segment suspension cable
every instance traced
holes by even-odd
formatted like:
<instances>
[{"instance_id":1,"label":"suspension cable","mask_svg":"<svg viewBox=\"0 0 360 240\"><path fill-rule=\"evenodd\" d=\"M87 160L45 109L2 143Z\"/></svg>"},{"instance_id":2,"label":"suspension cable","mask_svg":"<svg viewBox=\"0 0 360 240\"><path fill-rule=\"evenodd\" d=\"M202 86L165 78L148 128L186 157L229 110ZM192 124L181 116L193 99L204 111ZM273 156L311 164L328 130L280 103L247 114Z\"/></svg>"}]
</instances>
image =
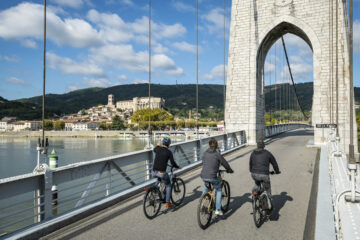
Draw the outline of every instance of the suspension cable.
<instances>
[{"instance_id":1,"label":"suspension cable","mask_svg":"<svg viewBox=\"0 0 360 240\"><path fill-rule=\"evenodd\" d=\"M43 148L45 145L45 91L46 73L46 9L47 3L46 5L46 0L44 0L44 23L43 28L44 26L43 45L43 87L42 106L42 142Z\"/></svg>"},{"instance_id":2,"label":"suspension cable","mask_svg":"<svg viewBox=\"0 0 360 240\"><path fill-rule=\"evenodd\" d=\"M151 0L149 0L149 80L148 87L149 105L149 109L148 115L149 113L148 120L148 127L149 141L149 145L150 147L151 129Z\"/></svg>"},{"instance_id":3,"label":"suspension cable","mask_svg":"<svg viewBox=\"0 0 360 240\"><path fill-rule=\"evenodd\" d=\"M275 70L274 68L275 82L275 113L276 113L278 108L277 107L277 70L276 72L277 65L277 61L276 57L277 49L276 43L275 41L274 52L275 52L274 57L274 64ZM277 124L277 123L278 122L274 123ZM275 115L276 117L276 114Z\"/></svg>"},{"instance_id":4,"label":"suspension cable","mask_svg":"<svg viewBox=\"0 0 360 240\"><path fill-rule=\"evenodd\" d=\"M296 88L293 77L289 61L286 48L285 42L283 36L280 38L282 39L282 43L283 47L286 60L289 71L290 76L292 83L293 89L296 96L297 101L298 101L300 109L305 118L308 118L305 113L300 103L299 98L297 93Z\"/></svg>"},{"instance_id":5,"label":"suspension cable","mask_svg":"<svg viewBox=\"0 0 360 240\"><path fill-rule=\"evenodd\" d=\"M198 117L199 116L198 111L198 82L199 64L199 46L198 41L199 37L198 18L198 10L199 12L198 0L196 0L196 136L198 139L199 135Z\"/></svg>"},{"instance_id":6,"label":"suspension cable","mask_svg":"<svg viewBox=\"0 0 360 240\"><path fill-rule=\"evenodd\" d=\"M329 72L330 92L330 123L333 123L333 1L329 1L329 53L330 51L329 60L329 67L330 71Z\"/></svg>"},{"instance_id":7,"label":"suspension cable","mask_svg":"<svg viewBox=\"0 0 360 240\"><path fill-rule=\"evenodd\" d=\"M336 52L336 122L337 126L336 131L336 136L339 137L339 129L338 124L339 124L338 120L339 116L338 111L338 87L339 83L338 78L339 77L338 70L338 0L336 0L336 35L336 48L335 46Z\"/></svg>"},{"instance_id":8,"label":"suspension cable","mask_svg":"<svg viewBox=\"0 0 360 240\"><path fill-rule=\"evenodd\" d=\"M224 85L223 89L224 105L224 132L226 128L225 118L225 114L226 100L226 66L225 68L226 60L226 0L224 0L223 3L224 11L223 28L223 38L224 42L223 51L224 60L223 67L223 77Z\"/></svg>"},{"instance_id":9,"label":"suspension cable","mask_svg":"<svg viewBox=\"0 0 360 240\"><path fill-rule=\"evenodd\" d=\"M350 67L349 65L350 71L350 121L350 134L349 155L349 163L351 164L355 164L354 151L354 136L353 129L354 125L353 124L353 114L354 96L353 75L353 2L354 1L350 0L350 37L349 35L350 41Z\"/></svg>"}]
</instances>

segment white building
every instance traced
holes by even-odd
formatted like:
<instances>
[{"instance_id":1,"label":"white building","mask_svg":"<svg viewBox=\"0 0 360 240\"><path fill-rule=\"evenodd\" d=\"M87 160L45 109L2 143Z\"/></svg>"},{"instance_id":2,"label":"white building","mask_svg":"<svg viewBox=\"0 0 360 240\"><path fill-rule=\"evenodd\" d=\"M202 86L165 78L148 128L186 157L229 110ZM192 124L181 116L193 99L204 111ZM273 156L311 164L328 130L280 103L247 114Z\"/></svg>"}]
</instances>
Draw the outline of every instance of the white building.
<instances>
[{"instance_id":1,"label":"white building","mask_svg":"<svg viewBox=\"0 0 360 240\"><path fill-rule=\"evenodd\" d=\"M130 110L134 112L141 109L145 109L149 108L149 98L147 97L136 97L131 100L121 101L116 102L116 108L119 109L126 110ZM161 98L155 97L151 97L150 100L151 103L150 106L151 109L158 108L163 108L165 104L165 100Z\"/></svg>"},{"instance_id":2,"label":"white building","mask_svg":"<svg viewBox=\"0 0 360 240\"><path fill-rule=\"evenodd\" d=\"M72 126L72 130L75 131L93 130L98 129L99 126L98 123L94 122L76 122L78 123L73 123Z\"/></svg>"}]
</instances>

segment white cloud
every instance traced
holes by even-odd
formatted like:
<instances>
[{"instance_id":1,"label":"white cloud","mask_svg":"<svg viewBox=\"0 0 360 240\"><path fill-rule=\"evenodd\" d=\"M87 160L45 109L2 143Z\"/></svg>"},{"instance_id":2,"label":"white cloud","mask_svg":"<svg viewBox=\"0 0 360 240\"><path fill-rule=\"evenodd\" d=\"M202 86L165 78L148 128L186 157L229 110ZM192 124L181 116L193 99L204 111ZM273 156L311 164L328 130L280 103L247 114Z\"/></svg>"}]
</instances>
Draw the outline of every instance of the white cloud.
<instances>
[{"instance_id":1,"label":"white cloud","mask_svg":"<svg viewBox=\"0 0 360 240\"><path fill-rule=\"evenodd\" d=\"M275 65L271 63L267 62L265 62L265 74L271 73L275 71Z\"/></svg>"},{"instance_id":2,"label":"white cloud","mask_svg":"<svg viewBox=\"0 0 360 240\"><path fill-rule=\"evenodd\" d=\"M134 36L134 35L129 28L128 30L128 25L116 14L100 13L93 9L88 12L87 17L90 21L96 24L101 30L101 34L104 39L111 42L126 42L131 40Z\"/></svg>"},{"instance_id":3,"label":"white cloud","mask_svg":"<svg viewBox=\"0 0 360 240\"><path fill-rule=\"evenodd\" d=\"M154 52L157 53L161 54L166 53L170 53L170 51L166 46L165 48L162 44L156 43L155 46L152 47Z\"/></svg>"},{"instance_id":4,"label":"white cloud","mask_svg":"<svg viewBox=\"0 0 360 240\"><path fill-rule=\"evenodd\" d=\"M84 5L84 1L82 0L52 0L52 2L65 7L76 8L80 8Z\"/></svg>"},{"instance_id":5,"label":"white cloud","mask_svg":"<svg viewBox=\"0 0 360 240\"><path fill-rule=\"evenodd\" d=\"M184 36L187 31L185 27L182 24L176 23L172 25L168 25L160 23L157 23L152 21L151 23L151 27L152 35L155 39L172 38L176 38ZM144 16L142 18L138 19L136 19L134 23L129 24L129 28L133 31L138 34L144 35L148 36L149 26L149 21L148 17Z\"/></svg>"},{"instance_id":6,"label":"white cloud","mask_svg":"<svg viewBox=\"0 0 360 240\"><path fill-rule=\"evenodd\" d=\"M132 0L121 0L122 3L129 6L134 6L134 4Z\"/></svg>"},{"instance_id":7,"label":"white cloud","mask_svg":"<svg viewBox=\"0 0 360 240\"><path fill-rule=\"evenodd\" d=\"M206 21L206 23L205 25L208 30L210 34L216 34L219 36L223 36L224 24L224 10L221 8L217 8L213 9L208 13L204 15L203 15L200 17ZM225 19L225 27L228 32L229 26L229 20L227 16Z\"/></svg>"},{"instance_id":8,"label":"white cloud","mask_svg":"<svg viewBox=\"0 0 360 240\"><path fill-rule=\"evenodd\" d=\"M310 47L304 40L297 36L292 34L288 34L284 35L284 40L287 48L290 47L294 47L298 50L300 55L303 56L311 56L313 55L312 51ZM283 48L282 45L282 44L280 39L279 44L281 44L281 49Z\"/></svg>"},{"instance_id":9,"label":"white cloud","mask_svg":"<svg viewBox=\"0 0 360 240\"><path fill-rule=\"evenodd\" d=\"M29 3L22 3L14 7L4 10L0 12L0 37L7 40L18 39L42 39L43 35L43 6L39 4ZM89 47L102 45L104 42L101 38L100 33L96 30L87 22L81 19L71 18L67 18L63 20L53 12L51 8L47 11L47 30L48 38L50 39L58 45L69 45L75 47Z\"/></svg>"},{"instance_id":10,"label":"white cloud","mask_svg":"<svg viewBox=\"0 0 360 240\"><path fill-rule=\"evenodd\" d=\"M124 75L120 74L119 76L118 74L118 78L120 81L124 81L128 79L126 75Z\"/></svg>"},{"instance_id":11,"label":"white cloud","mask_svg":"<svg viewBox=\"0 0 360 240\"><path fill-rule=\"evenodd\" d=\"M131 82L134 84L144 84L149 82L146 80L136 79Z\"/></svg>"},{"instance_id":12,"label":"white cloud","mask_svg":"<svg viewBox=\"0 0 360 240\"><path fill-rule=\"evenodd\" d=\"M178 49L182 51L193 53L195 54L196 52L196 45L193 45L188 43L184 41L180 42L177 42L173 43L173 46Z\"/></svg>"},{"instance_id":13,"label":"white cloud","mask_svg":"<svg viewBox=\"0 0 360 240\"><path fill-rule=\"evenodd\" d=\"M292 73L295 81L297 82L307 80L307 81L312 78L313 68L314 67L310 64L303 62L301 63L290 63ZM284 78L289 78L289 72L288 67L289 66L285 65L282 70L281 73L281 77Z\"/></svg>"},{"instance_id":14,"label":"white cloud","mask_svg":"<svg viewBox=\"0 0 360 240\"><path fill-rule=\"evenodd\" d=\"M26 39L21 41L21 45L27 48L37 48L37 44L34 40L30 39Z\"/></svg>"},{"instance_id":15,"label":"white cloud","mask_svg":"<svg viewBox=\"0 0 360 240\"><path fill-rule=\"evenodd\" d=\"M16 56L1 56L0 54L0 61L3 60L9 62L18 62L21 60Z\"/></svg>"},{"instance_id":16,"label":"white cloud","mask_svg":"<svg viewBox=\"0 0 360 240\"><path fill-rule=\"evenodd\" d=\"M103 69L96 65L96 64L84 62L76 62L69 58L64 58L60 57L53 53L47 53L47 58L50 68L55 69L60 69L63 73L68 74L82 75L93 76L103 76L104 74Z\"/></svg>"},{"instance_id":17,"label":"white cloud","mask_svg":"<svg viewBox=\"0 0 360 240\"><path fill-rule=\"evenodd\" d=\"M70 85L66 88L70 91L73 91L78 90L78 86L74 84L75 85Z\"/></svg>"},{"instance_id":18,"label":"white cloud","mask_svg":"<svg viewBox=\"0 0 360 240\"><path fill-rule=\"evenodd\" d=\"M219 79L223 78L224 74L224 65L218 65L216 66L211 70L209 74L205 74L205 78L209 80L212 80ZM227 66L225 66L225 75L227 71Z\"/></svg>"},{"instance_id":19,"label":"white cloud","mask_svg":"<svg viewBox=\"0 0 360 240\"><path fill-rule=\"evenodd\" d=\"M124 69L136 72L148 72L148 52L144 51L137 52L133 49L132 45L110 45L110 44L97 49L92 49L92 56L91 56L93 60L105 65L109 65L120 69ZM184 72L181 68L177 67L173 60L166 55L162 54L156 54L152 56L152 71L164 71L172 75L180 75Z\"/></svg>"},{"instance_id":20,"label":"white cloud","mask_svg":"<svg viewBox=\"0 0 360 240\"><path fill-rule=\"evenodd\" d=\"M89 78L85 77L83 80L83 83L88 86L93 87L109 87L115 85L112 82L105 78Z\"/></svg>"},{"instance_id":21,"label":"white cloud","mask_svg":"<svg viewBox=\"0 0 360 240\"><path fill-rule=\"evenodd\" d=\"M196 9L195 8L193 5L183 3L183 2L177 0L173 0L172 3L174 7L177 11L184 12L195 12Z\"/></svg>"},{"instance_id":22,"label":"white cloud","mask_svg":"<svg viewBox=\"0 0 360 240\"><path fill-rule=\"evenodd\" d=\"M353 36L354 48L357 53L360 53L360 22L359 20L355 20L357 21L354 21L353 26Z\"/></svg>"},{"instance_id":23,"label":"white cloud","mask_svg":"<svg viewBox=\"0 0 360 240\"><path fill-rule=\"evenodd\" d=\"M8 78L5 80L6 82L18 85L28 85L28 83L21 79L15 77L11 77L9 78Z\"/></svg>"}]
</instances>

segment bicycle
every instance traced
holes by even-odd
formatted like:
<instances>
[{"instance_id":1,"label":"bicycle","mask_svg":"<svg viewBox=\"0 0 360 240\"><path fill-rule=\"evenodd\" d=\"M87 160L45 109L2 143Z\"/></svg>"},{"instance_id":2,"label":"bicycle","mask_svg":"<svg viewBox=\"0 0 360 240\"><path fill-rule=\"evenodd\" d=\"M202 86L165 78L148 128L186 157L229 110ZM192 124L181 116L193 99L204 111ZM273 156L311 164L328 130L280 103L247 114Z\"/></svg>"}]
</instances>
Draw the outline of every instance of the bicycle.
<instances>
[{"instance_id":1,"label":"bicycle","mask_svg":"<svg viewBox=\"0 0 360 240\"><path fill-rule=\"evenodd\" d=\"M215 211L216 199L216 191L211 183L207 182L205 182L206 186L211 190L207 193L203 194L201 198L200 199L197 212L197 217L199 226L204 230L209 226L212 216L213 212ZM218 178L221 182L222 186L222 190L221 209L224 213L228 210L230 199L230 188L229 183L225 180L223 179L223 175L226 170L219 170L218 173Z\"/></svg>"},{"instance_id":2,"label":"bicycle","mask_svg":"<svg viewBox=\"0 0 360 240\"><path fill-rule=\"evenodd\" d=\"M145 215L148 219L152 219L157 216L160 210L162 203L165 203L166 193L166 187L159 177L157 177L159 183L156 187L155 183L151 188L145 189L146 192L144 197L143 206L143 210ZM185 185L184 181L176 176L173 171L175 167L171 166L171 170L169 175L172 186L171 197L171 201L175 206L179 206L182 202L185 196Z\"/></svg>"},{"instance_id":3,"label":"bicycle","mask_svg":"<svg viewBox=\"0 0 360 240\"><path fill-rule=\"evenodd\" d=\"M272 203L267 193L264 189L263 181L261 181L260 184L260 188L257 192L253 192L252 195L253 218L256 226L258 228L260 227L267 217L267 211L271 211L272 209ZM273 175L276 173L272 170L269 174Z\"/></svg>"}]
</instances>

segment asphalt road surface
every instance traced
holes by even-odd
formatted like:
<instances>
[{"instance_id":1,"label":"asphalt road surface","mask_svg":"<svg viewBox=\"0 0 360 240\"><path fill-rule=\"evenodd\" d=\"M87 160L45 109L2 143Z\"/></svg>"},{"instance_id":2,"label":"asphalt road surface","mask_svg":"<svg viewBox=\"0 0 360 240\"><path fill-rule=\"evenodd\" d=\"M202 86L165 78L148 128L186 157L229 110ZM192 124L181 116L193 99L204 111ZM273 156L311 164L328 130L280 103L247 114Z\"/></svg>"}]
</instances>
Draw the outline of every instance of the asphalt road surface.
<instances>
[{"instance_id":1,"label":"asphalt road surface","mask_svg":"<svg viewBox=\"0 0 360 240\"><path fill-rule=\"evenodd\" d=\"M246 147L226 156L235 173L225 175L225 179L230 183L231 195L229 210L224 216L215 218L207 229L203 230L198 226L196 213L199 200L202 192L203 184L199 176L200 168L181 176L186 182L186 193L184 201L179 207L166 210L163 204L160 213L153 221L145 218L142 207L143 194L120 203L57 231L42 239L171 239L284 239L303 239L305 225L313 177L313 173L316 155L316 149L306 147L307 141L313 137L313 130L298 130L282 134L269 141L266 148L271 151L277 160L282 174L271 176L271 181L274 204L273 216L258 229L254 224L252 214L252 209L250 192L253 184L249 171L249 156L254 147Z\"/></svg>"}]
</instances>

